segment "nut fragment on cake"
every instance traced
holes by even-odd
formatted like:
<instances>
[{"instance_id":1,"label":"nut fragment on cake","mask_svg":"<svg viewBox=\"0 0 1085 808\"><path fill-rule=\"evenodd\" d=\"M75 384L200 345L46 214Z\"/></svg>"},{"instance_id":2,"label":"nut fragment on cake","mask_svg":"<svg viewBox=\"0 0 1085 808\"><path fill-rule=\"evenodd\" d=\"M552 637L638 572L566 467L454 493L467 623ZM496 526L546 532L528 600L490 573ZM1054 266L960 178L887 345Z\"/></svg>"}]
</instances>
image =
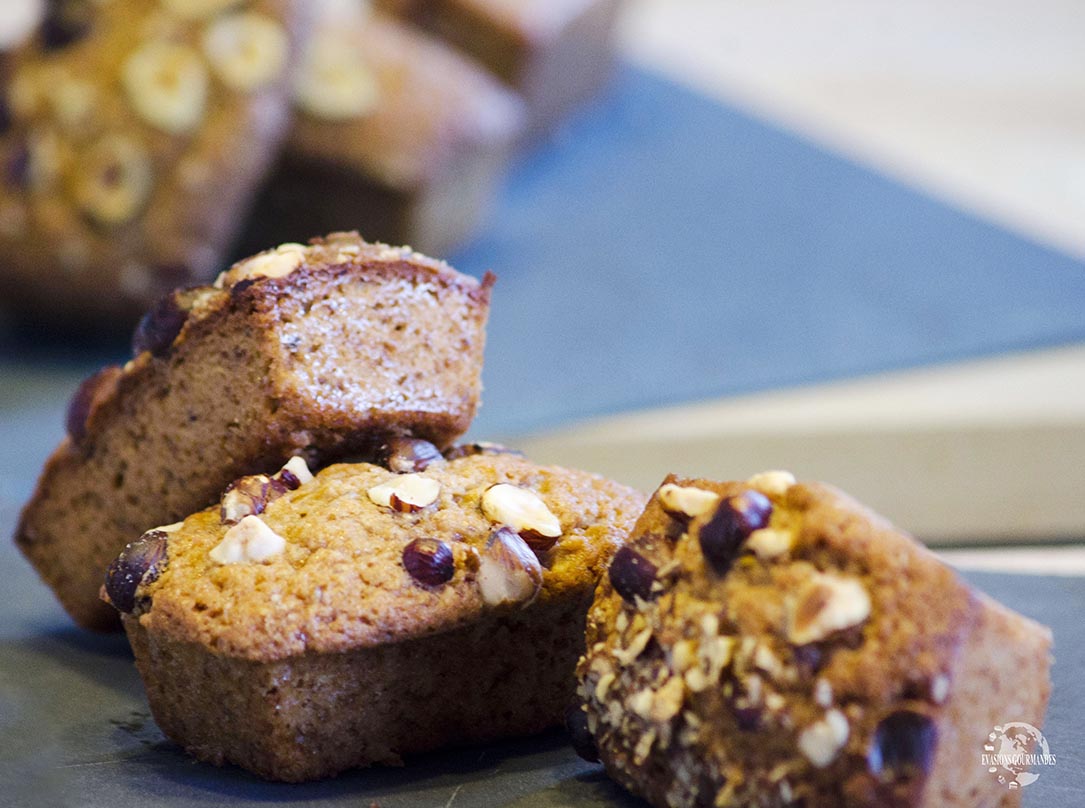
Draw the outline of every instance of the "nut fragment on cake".
<instances>
[{"instance_id":1,"label":"nut fragment on cake","mask_svg":"<svg viewBox=\"0 0 1085 808\"><path fill-rule=\"evenodd\" d=\"M217 506L192 515L175 531L155 534L154 552L129 548L115 567L125 573L107 582L104 597L122 612L154 717L164 733L202 761L239 764L265 778L297 781L329 776L350 767L399 762L404 756L451 744L478 742L537 732L560 722L575 693L574 670L595 585L645 502L640 493L588 473L535 464L505 452L431 461L423 471L402 473L370 462L331 465L298 486L275 493L260 510L233 524ZM486 492L500 482L536 496L560 525L562 535L546 550L534 550L511 526L495 524L483 505ZM400 509L371 492L407 480L428 481L439 496L424 507ZM241 480L229 490L258 488Z\"/></svg>"},{"instance_id":2,"label":"nut fragment on cake","mask_svg":"<svg viewBox=\"0 0 1085 808\"><path fill-rule=\"evenodd\" d=\"M410 439L429 442L430 461L467 429L479 403L482 356L492 277L480 282L408 249L364 242L355 234L339 233L308 245L290 244L255 255L224 272L215 285L170 292L143 317L133 338L134 358L124 366L102 371L78 389L67 414L69 436L49 459L17 532L17 543L77 622L91 628L117 627L116 615L96 598L102 571L123 546L151 525L170 523L214 502L227 485L238 480L218 505L226 525L261 516L271 498L304 482L308 474L300 458L270 476L258 473L298 455L318 463L350 454L395 456L402 471ZM406 508L427 506L417 493L402 490L396 501ZM413 466L425 467L424 453L414 453Z\"/></svg>"},{"instance_id":3,"label":"nut fragment on cake","mask_svg":"<svg viewBox=\"0 0 1085 808\"><path fill-rule=\"evenodd\" d=\"M824 805L968 808L1018 805L1019 792L1009 792L977 762L990 728L1009 717L1041 727L1050 690L1050 631L973 590L925 548L835 489L775 470L736 483L668 478L649 502L625 545L614 557L588 618L587 652L577 666L582 717L574 710L567 722L576 745L590 760L598 756L616 781L656 806L765 806Z\"/></svg>"}]
</instances>

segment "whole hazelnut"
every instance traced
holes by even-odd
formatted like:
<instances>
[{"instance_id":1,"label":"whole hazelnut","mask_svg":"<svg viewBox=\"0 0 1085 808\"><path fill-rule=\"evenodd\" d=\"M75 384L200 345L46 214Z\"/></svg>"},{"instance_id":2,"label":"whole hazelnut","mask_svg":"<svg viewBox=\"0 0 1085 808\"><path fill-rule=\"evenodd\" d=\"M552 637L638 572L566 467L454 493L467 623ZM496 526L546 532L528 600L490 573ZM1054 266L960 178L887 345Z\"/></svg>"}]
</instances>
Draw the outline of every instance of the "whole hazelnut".
<instances>
[{"instance_id":1,"label":"whole hazelnut","mask_svg":"<svg viewBox=\"0 0 1085 808\"><path fill-rule=\"evenodd\" d=\"M701 526L699 537L702 553L709 564L719 576L728 572L742 544L753 532L766 526L772 513L772 504L767 497L757 491L747 491L722 501L710 519Z\"/></svg>"},{"instance_id":2,"label":"whole hazelnut","mask_svg":"<svg viewBox=\"0 0 1085 808\"><path fill-rule=\"evenodd\" d=\"M612 560L609 569L609 579L615 591L627 602L634 603L637 596L646 601L653 597L652 587L656 579L657 566L627 544L619 549Z\"/></svg>"},{"instance_id":3,"label":"whole hazelnut","mask_svg":"<svg viewBox=\"0 0 1085 808\"><path fill-rule=\"evenodd\" d=\"M929 716L908 710L901 710L889 714L878 724L867 754L867 760L869 771L883 782L888 782L926 776L930 771L938 738L937 728Z\"/></svg>"},{"instance_id":4,"label":"whole hazelnut","mask_svg":"<svg viewBox=\"0 0 1085 808\"><path fill-rule=\"evenodd\" d=\"M420 439L407 437L393 437L386 441L381 447L378 453L380 464L392 471L398 473L409 473L423 471L432 463L443 458L436 446L428 441Z\"/></svg>"},{"instance_id":5,"label":"whole hazelnut","mask_svg":"<svg viewBox=\"0 0 1085 808\"><path fill-rule=\"evenodd\" d=\"M168 535L165 531L156 529L146 533L136 541L128 544L119 556L109 565L106 576L105 589L110 601L115 608L124 613L130 613L135 609L137 589L143 584L153 582L165 567L167 560Z\"/></svg>"},{"instance_id":6,"label":"whole hazelnut","mask_svg":"<svg viewBox=\"0 0 1085 808\"><path fill-rule=\"evenodd\" d=\"M103 369L84 380L79 386L69 402L65 420L66 430L74 444L80 444L86 437L86 423L96 398L119 378L121 372L119 368L112 366Z\"/></svg>"},{"instance_id":7,"label":"whole hazelnut","mask_svg":"<svg viewBox=\"0 0 1085 808\"><path fill-rule=\"evenodd\" d=\"M413 579L427 586L440 586L452 579L455 572L455 562L451 546L445 541L429 538L420 538L412 541L404 548L402 555L403 564Z\"/></svg>"},{"instance_id":8,"label":"whole hazelnut","mask_svg":"<svg viewBox=\"0 0 1085 808\"><path fill-rule=\"evenodd\" d=\"M134 357L148 350L154 356L160 358L167 355L175 339L186 322L188 314L182 307L175 292L171 292L158 300L141 318L133 334L132 341L132 352Z\"/></svg>"},{"instance_id":9,"label":"whole hazelnut","mask_svg":"<svg viewBox=\"0 0 1085 808\"><path fill-rule=\"evenodd\" d=\"M252 475L239 478L230 484L222 494L220 506L220 519L223 524L232 525L239 523L245 516L262 514L268 503L271 493L271 479L265 475Z\"/></svg>"}]
</instances>

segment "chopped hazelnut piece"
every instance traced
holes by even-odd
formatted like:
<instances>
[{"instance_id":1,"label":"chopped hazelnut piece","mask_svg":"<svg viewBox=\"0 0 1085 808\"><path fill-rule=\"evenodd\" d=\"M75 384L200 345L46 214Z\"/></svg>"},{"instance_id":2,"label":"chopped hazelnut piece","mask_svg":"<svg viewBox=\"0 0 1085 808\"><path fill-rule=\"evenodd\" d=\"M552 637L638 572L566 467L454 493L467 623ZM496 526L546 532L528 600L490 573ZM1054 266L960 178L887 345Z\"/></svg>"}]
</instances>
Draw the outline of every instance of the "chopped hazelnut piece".
<instances>
[{"instance_id":1,"label":"chopped hazelnut piece","mask_svg":"<svg viewBox=\"0 0 1085 808\"><path fill-rule=\"evenodd\" d=\"M826 709L832 706L833 698L833 694L832 687L828 680L822 678L818 678L815 683L814 690L814 699L817 704Z\"/></svg>"},{"instance_id":2,"label":"chopped hazelnut piece","mask_svg":"<svg viewBox=\"0 0 1085 808\"><path fill-rule=\"evenodd\" d=\"M685 686L682 676L672 676L656 693L652 702L650 717L654 721L661 723L669 721L680 712L683 705L685 694Z\"/></svg>"},{"instance_id":3,"label":"chopped hazelnut piece","mask_svg":"<svg viewBox=\"0 0 1085 808\"><path fill-rule=\"evenodd\" d=\"M645 649L651 639L652 633L651 628L645 628L635 636L626 648L622 649L616 649L613 653L614 658L623 665L628 665L634 661Z\"/></svg>"},{"instance_id":4,"label":"chopped hazelnut piece","mask_svg":"<svg viewBox=\"0 0 1085 808\"><path fill-rule=\"evenodd\" d=\"M659 501L664 510L673 514L680 514L690 518L694 518L712 510L719 501L720 497L715 493L694 487L684 487L668 483L659 488Z\"/></svg>"},{"instance_id":5,"label":"chopped hazelnut piece","mask_svg":"<svg viewBox=\"0 0 1085 808\"><path fill-rule=\"evenodd\" d=\"M827 574L818 573L802 587L789 605L787 634L790 641L796 645L802 645L824 639L835 632L861 624L871 615L871 602L867 591L858 580Z\"/></svg>"},{"instance_id":6,"label":"chopped hazelnut piece","mask_svg":"<svg viewBox=\"0 0 1085 808\"><path fill-rule=\"evenodd\" d=\"M790 487L796 483L796 478L791 472L780 470L770 470L753 475L747 480L747 484L764 494L773 497L779 497L784 495Z\"/></svg>"},{"instance_id":7,"label":"chopped hazelnut piece","mask_svg":"<svg viewBox=\"0 0 1085 808\"><path fill-rule=\"evenodd\" d=\"M833 709L826 712L823 718L807 727L799 734L798 743L800 751L816 768L823 768L834 761L849 737L849 723L841 711Z\"/></svg>"},{"instance_id":8,"label":"chopped hazelnut piece","mask_svg":"<svg viewBox=\"0 0 1085 808\"><path fill-rule=\"evenodd\" d=\"M440 492L440 485L436 480L412 473L399 475L385 483L369 488L367 492L369 499L375 504L403 512L411 512L421 510L436 501Z\"/></svg>"},{"instance_id":9,"label":"chopped hazelnut piece","mask_svg":"<svg viewBox=\"0 0 1085 808\"><path fill-rule=\"evenodd\" d=\"M294 456L286 463L275 477L282 479L285 481L289 479L285 473L292 475L297 481L299 486L311 482L314 478L304 458L300 456Z\"/></svg>"},{"instance_id":10,"label":"chopped hazelnut piece","mask_svg":"<svg viewBox=\"0 0 1085 808\"><path fill-rule=\"evenodd\" d=\"M276 533L257 516L251 515L245 517L228 530L220 543L209 552L210 558L217 563L224 565L266 561L282 553L287 545L285 539Z\"/></svg>"},{"instance_id":11,"label":"chopped hazelnut piece","mask_svg":"<svg viewBox=\"0 0 1085 808\"><path fill-rule=\"evenodd\" d=\"M268 503L270 491L270 478L265 475L253 475L240 478L229 485L221 497L220 518L223 524L232 525L239 523L244 517L257 515L263 512Z\"/></svg>"},{"instance_id":12,"label":"chopped hazelnut piece","mask_svg":"<svg viewBox=\"0 0 1085 808\"><path fill-rule=\"evenodd\" d=\"M481 556L477 579L483 599L489 605L495 606L507 603L522 603L526 605L533 601L541 589L543 573L541 565L533 552L519 535L509 528L503 526L492 533Z\"/></svg>"},{"instance_id":13,"label":"chopped hazelnut piece","mask_svg":"<svg viewBox=\"0 0 1085 808\"><path fill-rule=\"evenodd\" d=\"M930 695L931 701L935 704L940 704L944 703L949 694L950 684L949 678L945 675L939 674L933 678L930 688Z\"/></svg>"},{"instance_id":14,"label":"chopped hazelnut piece","mask_svg":"<svg viewBox=\"0 0 1085 808\"><path fill-rule=\"evenodd\" d=\"M790 531L772 528L764 528L751 533L746 543L746 547L756 554L760 560L767 561L782 555L791 549L794 537Z\"/></svg>"},{"instance_id":15,"label":"chopped hazelnut piece","mask_svg":"<svg viewBox=\"0 0 1085 808\"><path fill-rule=\"evenodd\" d=\"M533 533L543 537L556 538L562 536L562 528L557 518L537 494L530 490L505 483L501 483L488 488L482 497L481 504L483 512L491 521L508 526L517 533Z\"/></svg>"},{"instance_id":16,"label":"chopped hazelnut piece","mask_svg":"<svg viewBox=\"0 0 1085 808\"><path fill-rule=\"evenodd\" d=\"M274 249L263 252L236 264L217 278L214 284L218 288L229 288L241 281L254 279L259 277L270 278L277 278L286 276L302 265L305 259L305 246L297 243L285 243Z\"/></svg>"}]
</instances>

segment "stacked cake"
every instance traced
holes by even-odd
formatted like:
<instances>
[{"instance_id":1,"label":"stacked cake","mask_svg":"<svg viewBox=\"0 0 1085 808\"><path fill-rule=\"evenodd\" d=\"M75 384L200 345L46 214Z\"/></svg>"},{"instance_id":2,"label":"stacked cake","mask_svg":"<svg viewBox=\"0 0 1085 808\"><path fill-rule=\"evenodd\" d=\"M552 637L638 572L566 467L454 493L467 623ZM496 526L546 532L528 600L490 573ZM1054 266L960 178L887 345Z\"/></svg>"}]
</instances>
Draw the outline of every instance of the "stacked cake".
<instances>
[{"instance_id":1,"label":"stacked cake","mask_svg":"<svg viewBox=\"0 0 1085 808\"><path fill-rule=\"evenodd\" d=\"M441 746L533 733L559 723L576 690L573 676L597 582L644 504L639 492L585 472L538 465L495 444L455 444L478 408L484 334L493 276L477 281L420 254L338 233L305 245L286 244L236 264L212 285L170 293L146 315L135 332L132 361L97 373L75 393L68 416L69 435L50 458L20 524L16 541L74 618L85 627L108 630L122 616L156 720L166 734L201 760L236 763L270 779L307 780Z\"/></svg>"}]
</instances>

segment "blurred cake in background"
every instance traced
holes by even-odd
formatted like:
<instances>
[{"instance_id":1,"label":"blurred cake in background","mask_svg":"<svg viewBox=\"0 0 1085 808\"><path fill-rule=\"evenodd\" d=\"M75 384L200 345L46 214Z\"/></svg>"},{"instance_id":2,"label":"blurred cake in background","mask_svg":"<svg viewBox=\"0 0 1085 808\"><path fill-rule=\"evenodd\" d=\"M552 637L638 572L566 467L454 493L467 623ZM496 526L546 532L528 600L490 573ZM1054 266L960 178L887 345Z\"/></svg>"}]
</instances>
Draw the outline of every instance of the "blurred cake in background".
<instances>
[{"instance_id":1,"label":"blurred cake in background","mask_svg":"<svg viewBox=\"0 0 1085 808\"><path fill-rule=\"evenodd\" d=\"M301 239L310 234L349 227L434 254L445 254L472 236L490 206L514 144L523 128L522 102L475 63L422 32L350 0L323 0L321 17L303 55L294 83L295 125L252 219L246 244L259 245L275 239Z\"/></svg>"},{"instance_id":2,"label":"blurred cake in background","mask_svg":"<svg viewBox=\"0 0 1085 808\"><path fill-rule=\"evenodd\" d=\"M22 317L65 325L129 321L167 290L213 277L221 269L256 189L289 129L289 65L302 31L303 0L115 0L109 3L66 0L46 4L40 26L5 57L6 88L0 123L0 298Z\"/></svg>"},{"instance_id":3,"label":"blurred cake in background","mask_svg":"<svg viewBox=\"0 0 1085 808\"><path fill-rule=\"evenodd\" d=\"M599 93L610 75L613 64L612 35L621 0L377 0L378 6L424 27L471 55L520 94L528 105L531 131L537 134L552 128L572 109Z\"/></svg>"},{"instance_id":4,"label":"blurred cake in background","mask_svg":"<svg viewBox=\"0 0 1085 808\"><path fill-rule=\"evenodd\" d=\"M4 0L0 43L0 315L61 330L127 330L141 311L172 288L206 282L238 256L273 241L335 230L359 230L368 238L445 254L467 242L482 227L514 148L552 129L573 108L601 90L613 64L610 37L620 0L164 0Z\"/></svg>"}]
</instances>

